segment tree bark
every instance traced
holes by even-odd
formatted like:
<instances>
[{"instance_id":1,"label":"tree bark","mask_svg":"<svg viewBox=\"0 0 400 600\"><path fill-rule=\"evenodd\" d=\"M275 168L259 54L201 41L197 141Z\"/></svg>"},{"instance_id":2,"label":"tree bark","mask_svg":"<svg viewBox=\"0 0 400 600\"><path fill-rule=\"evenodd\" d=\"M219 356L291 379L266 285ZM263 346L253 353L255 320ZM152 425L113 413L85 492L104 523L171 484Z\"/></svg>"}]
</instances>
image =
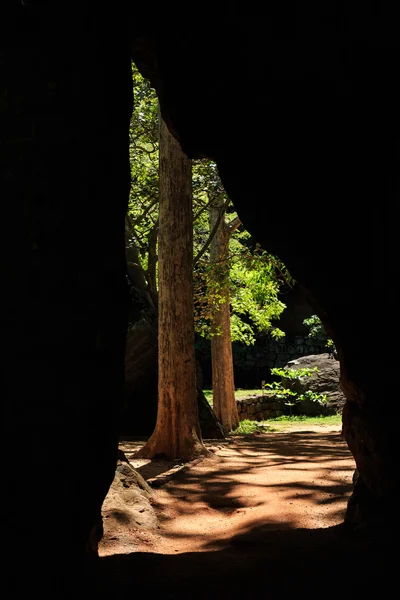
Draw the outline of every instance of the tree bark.
<instances>
[{"instance_id":1,"label":"tree bark","mask_svg":"<svg viewBox=\"0 0 400 600\"><path fill-rule=\"evenodd\" d=\"M228 260L229 256L229 239L234 228L222 218L210 246L210 252L212 267L212 275L213 285L217 286L222 302L213 307L211 329L212 386L213 392L213 410L227 432L231 431L237 428L239 424L239 419L235 396L232 348L230 325L229 278ZM210 207L210 229L212 230L219 218L222 204Z\"/></svg>"},{"instance_id":2,"label":"tree bark","mask_svg":"<svg viewBox=\"0 0 400 600\"><path fill-rule=\"evenodd\" d=\"M193 290L193 231L191 162L182 151L179 144L169 132L165 124L161 119L160 128L160 160L159 255L158 282L159 287L158 382L158 412L155 430L146 444L137 455L147 457L163 455L169 458L180 458L188 461L197 455L208 453L202 442L199 420L196 393L196 373L194 339Z\"/></svg>"}]
</instances>

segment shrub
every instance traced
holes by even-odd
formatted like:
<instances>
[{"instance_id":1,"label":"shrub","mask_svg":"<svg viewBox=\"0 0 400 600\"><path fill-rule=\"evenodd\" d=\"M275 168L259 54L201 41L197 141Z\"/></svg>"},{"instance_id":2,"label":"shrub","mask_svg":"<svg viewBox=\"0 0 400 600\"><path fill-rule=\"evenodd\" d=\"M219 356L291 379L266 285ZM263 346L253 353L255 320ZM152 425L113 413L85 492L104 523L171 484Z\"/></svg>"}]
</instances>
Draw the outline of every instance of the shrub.
<instances>
[{"instance_id":1,"label":"shrub","mask_svg":"<svg viewBox=\"0 0 400 600\"><path fill-rule=\"evenodd\" d=\"M313 372L319 372L318 368L316 367L312 369L310 368L293 369L275 368L271 369L271 374L282 377L280 382L275 381L264 386L272 390L276 398L284 400L284 404L289 407L290 415L292 412L292 408L298 405L305 400L308 400L322 405L327 402L327 397L325 394L321 394L308 390L304 392L297 392L294 388L297 382L302 380L303 378L311 376Z\"/></svg>"}]
</instances>

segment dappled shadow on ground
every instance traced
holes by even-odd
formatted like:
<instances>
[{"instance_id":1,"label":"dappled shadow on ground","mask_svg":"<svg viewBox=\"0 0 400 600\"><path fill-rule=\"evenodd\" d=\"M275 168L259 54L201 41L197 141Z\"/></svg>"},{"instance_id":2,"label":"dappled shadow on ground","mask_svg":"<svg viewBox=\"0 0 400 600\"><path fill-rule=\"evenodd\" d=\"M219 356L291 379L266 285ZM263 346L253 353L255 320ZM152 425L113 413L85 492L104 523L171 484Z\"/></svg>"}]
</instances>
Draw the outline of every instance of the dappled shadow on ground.
<instances>
[{"instance_id":1,"label":"dappled shadow on ground","mask_svg":"<svg viewBox=\"0 0 400 600\"><path fill-rule=\"evenodd\" d=\"M127 458L138 473L146 480L154 478L165 473L169 472L173 469L179 469L182 465L182 461L178 459L176 460L167 460L163 458L145 459L135 460L137 451L142 448L146 441L145 439L139 440L132 440L121 438L119 443L119 447L124 453Z\"/></svg>"},{"instance_id":2,"label":"dappled shadow on ground","mask_svg":"<svg viewBox=\"0 0 400 600\"><path fill-rule=\"evenodd\" d=\"M244 438L238 439L234 445L222 448L216 461L206 459L202 465L176 475L168 490L177 501L170 519L187 518L207 508L229 516L244 511L254 526L258 521L261 513L263 522L275 523L275 528L282 528L284 520L289 518L290 513L296 510L296 503L301 502L309 520L326 519L329 525L344 517L345 503L352 490L352 476L355 465L347 446L337 433L302 434L263 435L251 440ZM169 532L164 535L179 535L175 527L175 533ZM263 507L262 513L252 510ZM208 477L203 476L207 469ZM275 506L270 506L272 500Z\"/></svg>"},{"instance_id":3,"label":"dappled shadow on ground","mask_svg":"<svg viewBox=\"0 0 400 600\"><path fill-rule=\"evenodd\" d=\"M319 461L325 461L328 454L332 460L347 457L350 451L338 432L328 432L324 434L313 431L304 430L287 433L270 433L231 437L226 440L205 440L206 447L214 447L216 443L220 448L227 447L234 442L239 453L245 456L251 456L256 451L275 455L272 459L276 465L286 466L290 464L294 470L297 464L306 460ZM153 478L175 469L177 470L184 465L179 459L171 460L166 460L162 458L144 459L135 464L135 454L145 443L145 439L139 440L120 439L120 447L138 472L146 479ZM264 464L255 463L254 468L265 468Z\"/></svg>"},{"instance_id":4,"label":"dappled shadow on ground","mask_svg":"<svg viewBox=\"0 0 400 600\"><path fill-rule=\"evenodd\" d=\"M389 549L358 541L347 534L343 526L312 530L287 528L279 530L265 526L259 526L242 535L232 537L229 546L222 550L174 555L139 553L102 558L100 562L100 591L107 597L130 597L141 593L166 600L196 599L225 600L259 598L289 598L288 594L317 598L341 598L360 597L364 594L378 594L385 599L391 597L394 577L393 566L389 559Z\"/></svg>"},{"instance_id":5,"label":"dappled shadow on ground","mask_svg":"<svg viewBox=\"0 0 400 600\"><path fill-rule=\"evenodd\" d=\"M333 458L338 458L347 456L349 451L346 443L337 431L323 433L304 429L300 431L293 431L285 433L257 434L250 436L243 436L238 439L240 443L240 452L254 452L254 441L257 440L257 448L270 452L276 455L281 464L296 462L300 460L319 460L317 459L325 460L326 456ZM246 441L251 441L247 445Z\"/></svg>"},{"instance_id":6,"label":"dappled shadow on ground","mask_svg":"<svg viewBox=\"0 0 400 600\"><path fill-rule=\"evenodd\" d=\"M356 539L347 532L343 524L346 505L352 489L352 476L355 464L347 446L338 431L294 431L237 437L229 443L220 445L215 457L206 459L192 467L178 472L158 493L161 526L150 551L100 558L100 589L107 596L148 594L168 600L195 599L221 600L267 598L285 599L291 596L313 598L353 598L371 594L388 597L394 571L388 556L391 549Z\"/></svg>"},{"instance_id":7,"label":"dappled shadow on ground","mask_svg":"<svg viewBox=\"0 0 400 600\"><path fill-rule=\"evenodd\" d=\"M154 478L171 472L171 470L178 469L182 468L183 464L181 460L173 461L168 461L161 459L152 459L141 465L134 468L144 479L149 480Z\"/></svg>"}]
</instances>

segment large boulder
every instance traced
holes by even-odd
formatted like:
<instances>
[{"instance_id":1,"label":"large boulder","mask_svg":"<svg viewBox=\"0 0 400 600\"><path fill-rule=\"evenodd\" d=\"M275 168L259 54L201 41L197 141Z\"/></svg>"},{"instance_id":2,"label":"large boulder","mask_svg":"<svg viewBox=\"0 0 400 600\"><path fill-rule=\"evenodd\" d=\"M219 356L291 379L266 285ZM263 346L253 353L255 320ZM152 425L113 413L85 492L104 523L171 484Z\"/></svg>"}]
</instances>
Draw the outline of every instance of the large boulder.
<instances>
[{"instance_id":1,"label":"large boulder","mask_svg":"<svg viewBox=\"0 0 400 600\"><path fill-rule=\"evenodd\" d=\"M333 354L323 353L323 354L303 356L288 362L284 369L319 369L308 376L306 376L294 381L287 379L283 380L283 385L292 389L298 393L303 393L309 390L318 394L327 395L327 400L326 404L322 404L309 400L302 400L299 406L300 413L312 416L322 414L326 415L335 414L342 411L346 399L340 385L340 363L335 358Z\"/></svg>"}]
</instances>

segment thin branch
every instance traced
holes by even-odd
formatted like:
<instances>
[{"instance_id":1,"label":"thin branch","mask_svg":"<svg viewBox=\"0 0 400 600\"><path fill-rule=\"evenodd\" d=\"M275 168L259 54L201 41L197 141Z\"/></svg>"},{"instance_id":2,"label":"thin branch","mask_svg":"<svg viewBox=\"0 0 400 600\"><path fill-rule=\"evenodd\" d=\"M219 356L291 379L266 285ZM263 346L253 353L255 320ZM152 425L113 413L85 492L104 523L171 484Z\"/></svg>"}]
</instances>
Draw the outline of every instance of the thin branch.
<instances>
[{"instance_id":1,"label":"thin branch","mask_svg":"<svg viewBox=\"0 0 400 600\"><path fill-rule=\"evenodd\" d=\"M155 145L153 144L153 149L151 150L149 150L137 144L132 144L134 149L136 150L140 150L145 153L149 155L154 153L158 151L158 150L159 149L154 147Z\"/></svg>"},{"instance_id":2,"label":"thin branch","mask_svg":"<svg viewBox=\"0 0 400 600\"><path fill-rule=\"evenodd\" d=\"M127 265L127 274L131 284L135 287L138 292L147 302L152 309L156 310L156 305L152 294L152 290L150 290L149 282L146 277L146 273L141 264L139 257L137 245L131 245L126 247ZM126 230L130 232L134 237L135 231L130 216L126 214L125 224Z\"/></svg>"},{"instance_id":3,"label":"thin branch","mask_svg":"<svg viewBox=\"0 0 400 600\"><path fill-rule=\"evenodd\" d=\"M128 239L127 232L135 240L133 244L137 250L135 251L142 250L147 250L147 241L146 243L140 238L143 236L138 235L137 231L136 231L128 212L125 217L125 238L126 246L132 247L132 240Z\"/></svg>"},{"instance_id":4,"label":"thin branch","mask_svg":"<svg viewBox=\"0 0 400 600\"><path fill-rule=\"evenodd\" d=\"M195 222L204 211L205 210L210 206L209 202L206 202L202 203L202 201L198 199L195 201L198 202L200 205L201 203L203 204L196 214L194 214L193 218L193 222Z\"/></svg>"},{"instance_id":5,"label":"thin branch","mask_svg":"<svg viewBox=\"0 0 400 600\"><path fill-rule=\"evenodd\" d=\"M232 233L242 224L241 219L237 216L228 223L225 223L225 227Z\"/></svg>"},{"instance_id":6,"label":"thin branch","mask_svg":"<svg viewBox=\"0 0 400 600\"><path fill-rule=\"evenodd\" d=\"M130 227L133 232L134 230L134 226L137 227L150 212L153 207L157 204L158 204L158 198L154 200L153 200L139 216L132 223L132 221L128 214L127 216L129 219Z\"/></svg>"},{"instance_id":7,"label":"thin branch","mask_svg":"<svg viewBox=\"0 0 400 600\"><path fill-rule=\"evenodd\" d=\"M142 130L134 136L129 135L129 145L134 145L137 140L141 139L145 132L145 130Z\"/></svg>"},{"instance_id":8,"label":"thin branch","mask_svg":"<svg viewBox=\"0 0 400 600\"><path fill-rule=\"evenodd\" d=\"M129 140L130 144L132 144L137 140L141 138L145 135L149 138L155 137L153 134L153 129L150 127L145 127L141 124L141 129L134 134L133 132L135 128L135 125L131 127L129 136ZM154 141L152 140L149 142L154 145L158 145L158 141Z\"/></svg>"}]
</instances>

